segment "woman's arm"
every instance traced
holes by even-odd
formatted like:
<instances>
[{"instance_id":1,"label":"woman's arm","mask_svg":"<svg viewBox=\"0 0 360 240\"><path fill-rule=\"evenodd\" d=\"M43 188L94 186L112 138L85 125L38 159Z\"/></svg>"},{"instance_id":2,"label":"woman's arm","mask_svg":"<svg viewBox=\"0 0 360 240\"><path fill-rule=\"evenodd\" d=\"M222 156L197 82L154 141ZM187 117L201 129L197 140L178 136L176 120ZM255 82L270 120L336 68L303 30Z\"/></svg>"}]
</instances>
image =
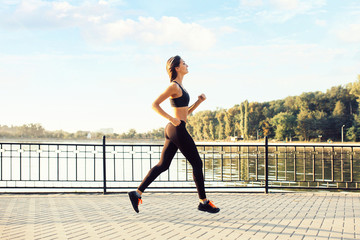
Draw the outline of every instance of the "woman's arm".
<instances>
[{"instance_id":1,"label":"woman's arm","mask_svg":"<svg viewBox=\"0 0 360 240\"><path fill-rule=\"evenodd\" d=\"M174 83L175 84L171 84L152 104L152 108L159 114L170 121L172 124L176 126L180 124L182 122L178 119L173 117L163 110L160 106L161 103L165 100L171 96L176 95L178 90L176 84Z\"/></svg>"},{"instance_id":2,"label":"woman's arm","mask_svg":"<svg viewBox=\"0 0 360 240\"><path fill-rule=\"evenodd\" d=\"M190 115L202 102L206 100L206 96L204 94L200 94L202 95L198 96L198 100L192 105L188 108L188 115Z\"/></svg>"}]
</instances>

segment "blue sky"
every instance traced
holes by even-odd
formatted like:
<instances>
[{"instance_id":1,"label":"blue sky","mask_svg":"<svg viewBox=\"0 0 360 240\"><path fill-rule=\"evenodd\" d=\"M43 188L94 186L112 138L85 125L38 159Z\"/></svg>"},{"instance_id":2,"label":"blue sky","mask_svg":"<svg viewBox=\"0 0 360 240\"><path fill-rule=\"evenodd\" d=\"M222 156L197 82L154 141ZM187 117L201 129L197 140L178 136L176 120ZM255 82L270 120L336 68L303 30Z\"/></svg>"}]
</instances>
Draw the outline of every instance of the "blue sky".
<instances>
[{"instance_id":1,"label":"blue sky","mask_svg":"<svg viewBox=\"0 0 360 240\"><path fill-rule=\"evenodd\" d=\"M261 102L279 99L312 91L325 91L331 87L355 82L360 71L360 5L358 0L290 0L170 1L90 0L86 1L0 0L0 77L1 125L19 125L31 123L39 123L49 130L61 129L72 132L79 130L95 131L102 128L114 128L115 132L126 132L131 128L144 132L164 126L168 122L151 109L151 103L167 86L169 82L165 69L166 60L173 55L180 55L189 64L189 74L185 77L184 84L191 96L191 102L195 101L200 93L205 93L208 99L199 107L197 111L231 107L245 100ZM162 105L167 112L172 113L168 100Z\"/></svg>"}]
</instances>

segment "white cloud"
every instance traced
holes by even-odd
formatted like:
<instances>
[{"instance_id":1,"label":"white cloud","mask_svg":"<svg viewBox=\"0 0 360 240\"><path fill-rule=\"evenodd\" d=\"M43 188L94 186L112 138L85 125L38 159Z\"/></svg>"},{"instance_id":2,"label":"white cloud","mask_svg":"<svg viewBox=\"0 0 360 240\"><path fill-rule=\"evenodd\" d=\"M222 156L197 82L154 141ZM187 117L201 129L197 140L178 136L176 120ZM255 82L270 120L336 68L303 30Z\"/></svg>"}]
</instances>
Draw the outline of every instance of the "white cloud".
<instances>
[{"instance_id":1,"label":"white cloud","mask_svg":"<svg viewBox=\"0 0 360 240\"><path fill-rule=\"evenodd\" d=\"M242 6L247 7L259 7L263 5L263 0L241 0L240 3Z\"/></svg>"},{"instance_id":2,"label":"white cloud","mask_svg":"<svg viewBox=\"0 0 360 240\"><path fill-rule=\"evenodd\" d=\"M7 5L14 5L19 4L20 1L21 3L21 0L4 0L0 3Z\"/></svg>"},{"instance_id":3,"label":"white cloud","mask_svg":"<svg viewBox=\"0 0 360 240\"><path fill-rule=\"evenodd\" d=\"M67 2L53 2L52 5L53 5L53 9L56 11L62 12L66 12L74 9L75 7L70 4Z\"/></svg>"},{"instance_id":4,"label":"white cloud","mask_svg":"<svg viewBox=\"0 0 360 240\"><path fill-rule=\"evenodd\" d=\"M77 27L89 41L101 41L116 43L119 41L137 41L138 43L164 45L180 44L182 46L191 50L207 50L215 44L215 34L210 30L196 23L188 23L182 22L179 18L163 16L159 19L148 17L140 17L137 19L125 19L118 15L119 10L115 10L111 6L115 4L122 4L122 1L109 1L101 0L98 2L88 2L78 6L73 5L67 1L49 2L38 0L28 0L21 3L7 22L13 29L19 26L29 28L50 28L55 29L60 27L70 28Z\"/></svg>"},{"instance_id":5,"label":"white cloud","mask_svg":"<svg viewBox=\"0 0 360 240\"><path fill-rule=\"evenodd\" d=\"M165 16L158 20L151 17L140 17L136 20L129 19L123 20L123 19L112 22L97 25L88 35L96 39L99 38L107 42L113 42L125 40L134 40L143 43L161 45L165 45L180 44L185 47L192 50L206 50L210 48L215 44L216 40L214 33L198 24L194 23L185 23L175 17L167 17Z\"/></svg>"},{"instance_id":6,"label":"white cloud","mask_svg":"<svg viewBox=\"0 0 360 240\"><path fill-rule=\"evenodd\" d=\"M98 4L99 3L101 5L114 5L112 6L119 5L124 5L124 1L122 0L99 0Z\"/></svg>"},{"instance_id":7,"label":"white cloud","mask_svg":"<svg viewBox=\"0 0 360 240\"><path fill-rule=\"evenodd\" d=\"M254 13L254 16L263 18L267 21L274 22L285 22L293 18L298 15L309 14L316 9L320 8L326 5L326 0L301 1L299 0L267 0L264 4L258 5L257 13Z\"/></svg>"},{"instance_id":8,"label":"white cloud","mask_svg":"<svg viewBox=\"0 0 360 240\"><path fill-rule=\"evenodd\" d=\"M325 20L316 19L315 24L318 26L323 27L327 26L327 21Z\"/></svg>"},{"instance_id":9,"label":"white cloud","mask_svg":"<svg viewBox=\"0 0 360 240\"><path fill-rule=\"evenodd\" d=\"M280 10L284 10L285 11L290 10L294 10L298 8L299 6L299 1L297 0L270 0L270 4L276 8Z\"/></svg>"},{"instance_id":10,"label":"white cloud","mask_svg":"<svg viewBox=\"0 0 360 240\"><path fill-rule=\"evenodd\" d=\"M33 13L38 10L51 4L48 3L40 0L29 0L27 1L21 1L21 2L17 10L17 14L29 14Z\"/></svg>"},{"instance_id":11,"label":"white cloud","mask_svg":"<svg viewBox=\"0 0 360 240\"><path fill-rule=\"evenodd\" d=\"M219 32L222 34L228 34L233 33L238 31L237 29L229 26L222 26L221 28L220 26Z\"/></svg>"},{"instance_id":12,"label":"white cloud","mask_svg":"<svg viewBox=\"0 0 360 240\"><path fill-rule=\"evenodd\" d=\"M326 5L326 0L317 0L309 1L291 0L269 0L271 6L275 8L276 10L285 11L294 11L299 13L303 13L312 9L322 7Z\"/></svg>"},{"instance_id":13,"label":"white cloud","mask_svg":"<svg viewBox=\"0 0 360 240\"><path fill-rule=\"evenodd\" d=\"M268 6L271 8L271 11L292 11L301 12L309 10L315 8L321 7L326 5L326 0L313 0L309 1L299 0L240 0L240 3L241 7L260 8Z\"/></svg>"},{"instance_id":14,"label":"white cloud","mask_svg":"<svg viewBox=\"0 0 360 240\"><path fill-rule=\"evenodd\" d=\"M334 31L336 35L341 41L349 43L360 43L360 24L349 24L349 25L341 29L336 30Z\"/></svg>"}]
</instances>

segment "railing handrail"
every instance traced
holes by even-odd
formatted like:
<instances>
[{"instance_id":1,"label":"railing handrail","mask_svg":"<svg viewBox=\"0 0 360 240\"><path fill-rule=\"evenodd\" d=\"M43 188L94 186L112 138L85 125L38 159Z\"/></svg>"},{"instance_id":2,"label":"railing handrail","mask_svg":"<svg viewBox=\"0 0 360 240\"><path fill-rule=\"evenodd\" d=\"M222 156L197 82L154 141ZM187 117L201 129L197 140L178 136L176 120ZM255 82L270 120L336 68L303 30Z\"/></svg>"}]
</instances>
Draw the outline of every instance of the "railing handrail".
<instances>
[{"instance_id":1,"label":"railing handrail","mask_svg":"<svg viewBox=\"0 0 360 240\"><path fill-rule=\"evenodd\" d=\"M321 143L311 142L307 143L301 142L291 142L285 143L275 142L277 143L272 142L268 142L268 146L286 146L309 147L314 147L312 146L321 147L360 147L360 142L359 144L355 143ZM80 139L78 143L74 143L52 142L24 142L20 141L16 142L0 141L0 144L33 145L43 145L76 146L102 146L102 142L95 143L82 143ZM239 142L195 142L197 146L227 146L225 147L232 146L264 146L266 141L258 142L243 142L237 141ZM106 145L109 146L163 146L163 143L127 143L107 141Z\"/></svg>"}]
</instances>

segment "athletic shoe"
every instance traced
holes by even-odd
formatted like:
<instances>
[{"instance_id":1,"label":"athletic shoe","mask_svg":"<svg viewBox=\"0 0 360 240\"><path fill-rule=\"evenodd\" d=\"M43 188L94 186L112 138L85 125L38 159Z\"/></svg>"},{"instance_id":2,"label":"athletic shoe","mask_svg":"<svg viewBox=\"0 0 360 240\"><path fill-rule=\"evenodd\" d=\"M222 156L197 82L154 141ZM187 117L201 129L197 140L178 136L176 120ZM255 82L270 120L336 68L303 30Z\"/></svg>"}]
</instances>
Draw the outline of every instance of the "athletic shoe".
<instances>
[{"instance_id":1,"label":"athletic shoe","mask_svg":"<svg viewBox=\"0 0 360 240\"><path fill-rule=\"evenodd\" d=\"M198 210L203 211L205 211L211 213L216 213L220 211L220 209L215 206L212 201L207 201L207 202L203 204L204 203L199 203Z\"/></svg>"},{"instance_id":2,"label":"athletic shoe","mask_svg":"<svg viewBox=\"0 0 360 240\"><path fill-rule=\"evenodd\" d=\"M137 213L139 213L139 209L138 208L139 204L142 204L142 200L140 196L139 198L136 192L137 191L130 191L132 192L128 192L129 197L132 205L134 209Z\"/></svg>"}]
</instances>

